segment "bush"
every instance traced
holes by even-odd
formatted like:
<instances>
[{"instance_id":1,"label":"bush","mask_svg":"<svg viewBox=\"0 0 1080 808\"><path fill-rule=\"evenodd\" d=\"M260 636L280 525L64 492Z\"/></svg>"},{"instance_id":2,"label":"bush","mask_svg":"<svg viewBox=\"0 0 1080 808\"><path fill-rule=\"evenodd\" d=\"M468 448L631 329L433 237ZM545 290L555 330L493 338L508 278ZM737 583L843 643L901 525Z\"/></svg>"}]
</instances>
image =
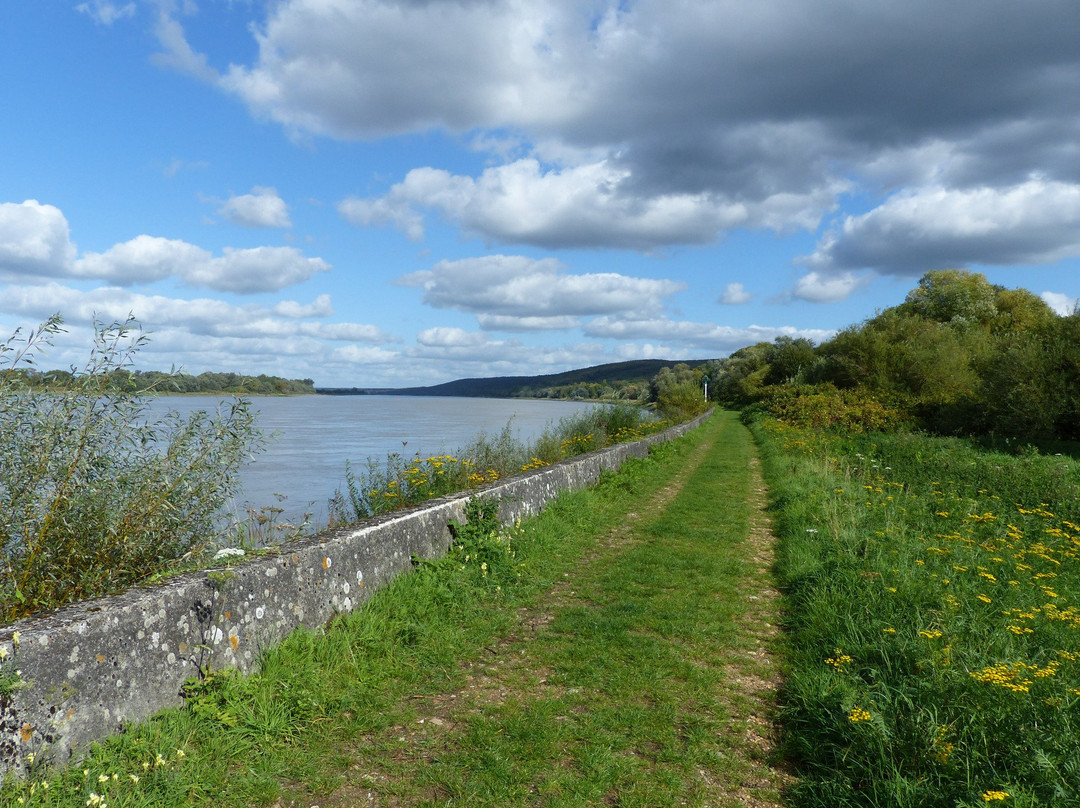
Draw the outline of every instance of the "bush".
<instances>
[{"instance_id":1,"label":"bush","mask_svg":"<svg viewBox=\"0 0 1080 808\"><path fill-rule=\"evenodd\" d=\"M331 523L352 522L413 505L441 496L476 487L614 444L636 440L669 426L667 421L651 420L647 411L636 405L616 404L592 409L561 420L555 427L547 429L534 443L526 444L516 439L509 424L497 435L480 434L467 446L451 454L435 457L406 459L399 453L390 454L383 464L368 458L365 471L358 472L347 462L345 492L338 490L330 501Z\"/></svg>"},{"instance_id":2,"label":"bush","mask_svg":"<svg viewBox=\"0 0 1080 808\"><path fill-rule=\"evenodd\" d=\"M763 406L777 418L794 427L819 430L834 429L854 433L894 430L904 424L907 419L903 413L888 407L863 390L838 390L827 384L809 387L782 386L772 388L764 397Z\"/></svg>"},{"instance_id":3,"label":"bush","mask_svg":"<svg viewBox=\"0 0 1080 808\"><path fill-rule=\"evenodd\" d=\"M0 517L0 623L80 599L114 593L198 555L221 533L221 511L236 489L238 468L262 443L248 402L239 399L215 415L199 412L185 418L173 413L158 421L149 421L144 400L113 389L113 375L127 367L146 337L137 333L133 321L95 326L95 340L85 367L72 370L70 389L55 393L33 392L24 385L21 370L34 364L34 352L63 330L59 314L22 339L19 331L0 346Z\"/></svg>"}]
</instances>

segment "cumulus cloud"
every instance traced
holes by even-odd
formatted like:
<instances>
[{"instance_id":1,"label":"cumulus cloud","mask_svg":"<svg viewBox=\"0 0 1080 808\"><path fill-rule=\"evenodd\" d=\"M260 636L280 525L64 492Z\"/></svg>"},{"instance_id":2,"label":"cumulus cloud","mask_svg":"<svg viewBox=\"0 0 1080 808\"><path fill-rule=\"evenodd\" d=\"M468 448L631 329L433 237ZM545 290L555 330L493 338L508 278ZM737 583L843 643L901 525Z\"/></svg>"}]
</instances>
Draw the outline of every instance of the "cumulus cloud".
<instances>
[{"instance_id":1,"label":"cumulus cloud","mask_svg":"<svg viewBox=\"0 0 1080 808\"><path fill-rule=\"evenodd\" d=\"M288 207L274 188L256 186L250 194L234 196L228 199L219 209L219 213L229 221L240 226L256 228L288 228L292 226L289 216Z\"/></svg>"},{"instance_id":2,"label":"cumulus cloud","mask_svg":"<svg viewBox=\"0 0 1080 808\"><path fill-rule=\"evenodd\" d=\"M566 274L564 265L554 258L534 259L522 256L493 255L484 257L439 262L431 269L410 274L397 279L400 285L423 288L423 302L437 308L450 308L490 317L499 315L501 326L509 325L509 318L516 318L520 328L532 318L565 318L617 313L645 314L658 311L666 298L684 288L684 284L672 281L634 278L614 273Z\"/></svg>"},{"instance_id":3,"label":"cumulus cloud","mask_svg":"<svg viewBox=\"0 0 1080 808\"><path fill-rule=\"evenodd\" d=\"M899 193L864 215L850 216L824 237L813 254L803 260L814 270L845 270L871 268L884 273L918 275L930 269L964 266L975 263L987 265L1041 264L1080 255L1080 185L1034 178L1020 184L1004 188L981 187L968 189L922 188Z\"/></svg>"},{"instance_id":4,"label":"cumulus cloud","mask_svg":"<svg viewBox=\"0 0 1080 808\"><path fill-rule=\"evenodd\" d=\"M118 285L149 284L174 276L193 286L240 293L277 291L330 269L330 265L320 258L309 258L293 247L224 248L222 256L214 256L207 250L182 240L144 235L114 245L104 252L87 252L80 257L71 239L67 219L58 208L31 199L21 203L0 203L0 279L20 282L63 277L101 280Z\"/></svg>"},{"instance_id":5,"label":"cumulus cloud","mask_svg":"<svg viewBox=\"0 0 1080 808\"><path fill-rule=\"evenodd\" d=\"M321 294L311 304L301 304L295 301L281 301L273 306L273 312L277 315L297 319L328 317L335 314L330 294Z\"/></svg>"},{"instance_id":6,"label":"cumulus cloud","mask_svg":"<svg viewBox=\"0 0 1080 808\"><path fill-rule=\"evenodd\" d=\"M136 293L119 287L103 287L85 291L52 282L38 285L9 285L0 298L0 312L42 320L57 311L62 311L68 323L87 323L96 318L104 321L125 320L132 313L146 330L153 332L181 330L190 335L248 339L273 338L285 341L307 336L319 340L373 343L393 342L397 339L370 324L309 322L311 318L326 317L332 310L328 296L322 295L310 304L282 301L270 307L256 304L236 305L212 298L185 299ZM280 346L271 350L285 350Z\"/></svg>"},{"instance_id":7,"label":"cumulus cloud","mask_svg":"<svg viewBox=\"0 0 1080 808\"><path fill-rule=\"evenodd\" d=\"M826 303L837 302L845 299L855 291L869 282L870 276L859 277L850 272L828 273L813 271L800 278L797 282L792 292L793 298L815 303Z\"/></svg>"},{"instance_id":8,"label":"cumulus cloud","mask_svg":"<svg viewBox=\"0 0 1080 808\"><path fill-rule=\"evenodd\" d=\"M31 276L48 277L61 275L75 258L76 248L70 239L68 222L59 208L30 199L22 203L0 203L0 277Z\"/></svg>"},{"instance_id":9,"label":"cumulus cloud","mask_svg":"<svg viewBox=\"0 0 1080 808\"><path fill-rule=\"evenodd\" d=\"M261 117L277 121L293 133L359 139L438 129L464 134L503 162L472 178L420 168L382 198L345 200L341 213L358 225L396 225L412 238L421 237L423 210L434 210L487 239L552 247L613 246L647 250L670 244L706 242L733 228L812 229L856 181L880 187L936 182L955 190L1016 184L1036 170L1059 182L1080 182L1077 148L1080 105L1080 19L1065 0L1020 5L1002 0L962 0L944 7L932 0L863 2L855 15L844 1L762 0L750 6L737 0L594 0L492 0L452 3L435 2L284 0L272 5L255 34L259 56L250 64L235 64L212 78ZM159 0L162 60L203 78L212 72L186 41L176 0ZM555 167L544 167L533 158L541 152L558 156ZM533 157L510 161L509 152L533 148ZM971 35L971 19L980 19L978 36Z\"/></svg>"},{"instance_id":10,"label":"cumulus cloud","mask_svg":"<svg viewBox=\"0 0 1080 808\"><path fill-rule=\"evenodd\" d=\"M425 231L423 217L407 200L388 198L373 199L348 198L338 204L338 211L347 221L357 226L370 226L381 227L391 225L402 231L410 240L417 241L422 239Z\"/></svg>"},{"instance_id":11,"label":"cumulus cloud","mask_svg":"<svg viewBox=\"0 0 1080 808\"><path fill-rule=\"evenodd\" d=\"M316 273L328 271L331 266L320 258L306 258L298 249L291 247L262 247L243 249L226 247L222 256L205 263L183 269L180 275L186 282L219 290L246 293L274 291L305 281Z\"/></svg>"},{"instance_id":12,"label":"cumulus cloud","mask_svg":"<svg viewBox=\"0 0 1080 808\"><path fill-rule=\"evenodd\" d=\"M316 273L329 270L329 264L319 258L307 258L295 247L225 248L222 256L214 257L208 251L180 240L141 235L129 241L115 245L103 253L89 252L72 264L71 276L99 279L122 285L154 282L169 277L176 277L191 285L240 293L275 291L306 280Z\"/></svg>"},{"instance_id":13,"label":"cumulus cloud","mask_svg":"<svg viewBox=\"0 0 1080 808\"><path fill-rule=\"evenodd\" d=\"M1061 293L1051 292L1047 291L1040 295L1043 301L1058 314L1062 316L1068 316L1076 312L1080 303L1080 298L1073 298Z\"/></svg>"},{"instance_id":14,"label":"cumulus cloud","mask_svg":"<svg viewBox=\"0 0 1080 808\"><path fill-rule=\"evenodd\" d=\"M232 65L220 81L226 90L239 96L253 111L293 129L350 138L360 138L439 127L460 131L506 123L546 120L560 108L574 107L578 79L565 67L576 58L559 44L567 36L581 44L587 36L587 16L567 3L544 0L444 3L367 0L328 3L305 0L276 4L258 37L259 59L253 66Z\"/></svg>"},{"instance_id":15,"label":"cumulus cloud","mask_svg":"<svg viewBox=\"0 0 1080 808\"><path fill-rule=\"evenodd\" d=\"M518 316L490 314L479 312L477 316L477 321L481 328L487 331L515 331L520 332L565 330L576 327L581 321L578 317L561 315L549 316Z\"/></svg>"},{"instance_id":16,"label":"cumulus cloud","mask_svg":"<svg viewBox=\"0 0 1080 808\"><path fill-rule=\"evenodd\" d=\"M728 283L719 299L720 303L728 305L740 305L749 302L752 297L750 293L746 291L742 283Z\"/></svg>"},{"instance_id":17,"label":"cumulus cloud","mask_svg":"<svg viewBox=\"0 0 1080 808\"><path fill-rule=\"evenodd\" d=\"M383 197L372 199L349 198L340 203L339 212L355 225L394 224L415 240L423 235L422 213L429 209L486 239L556 248L602 246L643 250L677 244L711 242L723 231L736 227L767 227L781 231L796 226L814 228L833 203L832 187L804 194L776 193L751 202L704 191L642 195L633 185L630 170L605 161L558 169L545 169L536 158L527 158L485 170L477 179L429 167L413 169Z\"/></svg>"},{"instance_id":18,"label":"cumulus cloud","mask_svg":"<svg viewBox=\"0 0 1080 808\"><path fill-rule=\"evenodd\" d=\"M747 345L763 341L771 341L780 336L802 337L815 342L825 341L835 334L833 330L817 329L798 329L790 326L770 327L753 325L741 328L708 323L677 321L661 318L630 320L618 318L604 317L589 322L583 329L587 336L602 338L659 340L664 343L682 343L698 352L711 352L717 355L729 353Z\"/></svg>"},{"instance_id":19,"label":"cumulus cloud","mask_svg":"<svg viewBox=\"0 0 1080 808\"><path fill-rule=\"evenodd\" d=\"M197 13L197 8L192 0L150 0L157 8L154 32L163 50L150 57L155 64L181 72L208 83L216 83L220 77L217 71L210 66L206 55L195 51L187 40L184 28L178 15Z\"/></svg>"}]
</instances>

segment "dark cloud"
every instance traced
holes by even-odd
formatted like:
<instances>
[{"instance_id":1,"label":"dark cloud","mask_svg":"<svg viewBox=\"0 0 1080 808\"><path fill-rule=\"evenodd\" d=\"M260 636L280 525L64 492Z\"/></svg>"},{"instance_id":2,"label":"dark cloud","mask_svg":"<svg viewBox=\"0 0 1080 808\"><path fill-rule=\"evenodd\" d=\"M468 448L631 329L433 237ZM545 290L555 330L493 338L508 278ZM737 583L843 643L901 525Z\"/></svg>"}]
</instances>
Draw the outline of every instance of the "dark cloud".
<instances>
[{"instance_id":1,"label":"dark cloud","mask_svg":"<svg viewBox=\"0 0 1080 808\"><path fill-rule=\"evenodd\" d=\"M435 166L405 176L385 197L345 200L341 213L359 226L394 224L420 239L425 212L431 211L488 240L548 247L617 247L646 251L677 244L707 243L736 228L817 229L847 194L924 196L939 188L963 201L963 192L990 188L1004 194L1030 180L1080 184L1080 17L1074 0L908 0L816 0L637 0L488 0L472 2L361 0L347 4L286 0L273 5L258 37L259 58L251 65L233 65L219 83L258 112L295 131L349 139L437 129L468 135L474 143L515 141L535 150L514 160L493 150L496 162L479 176L460 176ZM910 266L985 259L963 229L915 244L925 226L890 223L898 208L889 200L863 222L839 225L814 255L813 269L869 267L902 272L896 259L874 253L907 250ZM1032 231L1050 240L1041 246L1019 229L1006 227L984 244L1017 259L1067 254L1057 226ZM1023 220L1039 222L1051 215L1030 199ZM186 53L173 26L170 53ZM894 245L873 248L872 241L889 238Z\"/></svg>"}]
</instances>

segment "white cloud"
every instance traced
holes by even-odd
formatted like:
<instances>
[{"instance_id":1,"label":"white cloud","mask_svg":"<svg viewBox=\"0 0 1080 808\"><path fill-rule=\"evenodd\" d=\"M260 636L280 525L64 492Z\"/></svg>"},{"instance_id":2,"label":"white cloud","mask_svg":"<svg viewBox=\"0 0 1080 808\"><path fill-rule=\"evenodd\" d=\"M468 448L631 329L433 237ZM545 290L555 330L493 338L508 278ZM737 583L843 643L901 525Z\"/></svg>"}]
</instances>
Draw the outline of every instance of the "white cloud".
<instances>
[{"instance_id":1,"label":"white cloud","mask_svg":"<svg viewBox=\"0 0 1080 808\"><path fill-rule=\"evenodd\" d=\"M709 242L731 228L813 229L847 190L887 190L917 182L964 194L979 185L1003 190L1040 170L1054 182L1080 182L1075 149L1080 78L1075 25L1059 3L998 4L989 16L980 0L951 2L863 3L854 15L843 1L762 0L751 5L733 0L463 0L283 0L268 5L264 21L252 26L258 57L218 74L187 40L181 20L195 3L157 0L160 62L208 80L241 99L257 117L278 121L293 135L362 139L436 130L458 133L504 162L473 178L420 168L382 198L344 200L341 214L363 226L393 224L416 240L428 209L487 239L549 247L604 246L645 250L676 244ZM817 257L841 270L874 265L872 256L829 254L824 243ZM542 168L538 156L555 162L557 169ZM970 34L974 17L981 19L977 37Z\"/></svg>"},{"instance_id":2,"label":"white cloud","mask_svg":"<svg viewBox=\"0 0 1080 808\"><path fill-rule=\"evenodd\" d=\"M129 241L115 245L103 253L89 252L73 263L70 274L77 277L100 279L123 285L151 283L169 277L178 277L188 284L217 290L244 293L275 291L306 280L316 273L329 270L330 266L321 258L306 258L295 247L260 247L243 249L226 247L221 257L214 257L208 251L180 240L141 235Z\"/></svg>"},{"instance_id":3,"label":"white cloud","mask_svg":"<svg viewBox=\"0 0 1080 808\"><path fill-rule=\"evenodd\" d=\"M321 294L310 304L300 304L294 301L282 301L276 304L273 308L274 313L281 316L297 319L328 317L334 314L331 298L330 294Z\"/></svg>"},{"instance_id":4,"label":"white cloud","mask_svg":"<svg viewBox=\"0 0 1080 808\"><path fill-rule=\"evenodd\" d=\"M1073 298L1061 293L1051 292L1047 291L1042 293L1040 296L1045 303L1059 315L1064 316L1068 316L1074 313L1080 305L1080 298Z\"/></svg>"},{"instance_id":5,"label":"white cloud","mask_svg":"<svg viewBox=\"0 0 1080 808\"><path fill-rule=\"evenodd\" d=\"M136 6L134 2L119 5L107 0L92 0L92 2L85 2L75 6L76 10L89 16L100 25L110 26L118 20L127 17L133 17L136 11Z\"/></svg>"},{"instance_id":6,"label":"white cloud","mask_svg":"<svg viewBox=\"0 0 1080 808\"><path fill-rule=\"evenodd\" d=\"M666 343L679 343L698 355L704 354L717 355L729 353L741 347L763 341L772 341L779 336L803 337L818 342L831 338L836 332L823 329L798 329L790 326L770 327L753 325L739 328L709 323L675 321L664 318L633 320L605 317L591 321L583 327L586 336L629 340L656 340Z\"/></svg>"},{"instance_id":7,"label":"white cloud","mask_svg":"<svg viewBox=\"0 0 1080 808\"><path fill-rule=\"evenodd\" d=\"M334 349L332 353L332 359L351 365L359 365L364 369L370 371L370 366L387 365L394 364L400 366L402 357L398 351L392 351L377 347L362 347L354 345L346 345ZM322 385L327 387L334 386L333 382ZM402 387L407 382L401 382Z\"/></svg>"},{"instance_id":8,"label":"white cloud","mask_svg":"<svg viewBox=\"0 0 1080 808\"><path fill-rule=\"evenodd\" d=\"M68 223L63 213L54 206L27 199L24 203L0 203L0 280L23 282L64 277L101 280L118 285L149 284L174 276L191 285L241 293L276 291L330 269L330 265L320 258L307 258L295 247L224 248L222 256L216 257L205 249L181 240L144 235L114 245L104 252L87 252L80 257L70 238Z\"/></svg>"},{"instance_id":9,"label":"white cloud","mask_svg":"<svg viewBox=\"0 0 1080 808\"><path fill-rule=\"evenodd\" d=\"M869 277L860 278L849 272L831 274L813 271L798 279L791 295L798 299L815 303L829 303L844 300L854 292L869 282Z\"/></svg>"},{"instance_id":10,"label":"white cloud","mask_svg":"<svg viewBox=\"0 0 1080 808\"><path fill-rule=\"evenodd\" d=\"M229 221L240 226L256 228L288 228L292 226L289 216L288 207L274 188L256 186L250 194L234 196L228 199L219 209L219 213Z\"/></svg>"},{"instance_id":11,"label":"white cloud","mask_svg":"<svg viewBox=\"0 0 1080 808\"><path fill-rule=\"evenodd\" d=\"M102 253L89 252L73 263L70 274L79 277L99 279L122 285L138 283L152 283L186 271L191 267L212 262L212 255L205 250L180 240L140 235L126 242L117 244Z\"/></svg>"},{"instance_id":12,"label":"white cloud","mask_svg":"<svg viewBox=\"0 0 1080 808\"><path fill-rule=\"evenodd\" d=\"M645 195L634 189L630 172L605 161L546 171L536 159L527 158L487 169L476 179L429 167L413 169L383 197L375 199L346 198L338 207L347 220L356 225L395 224L415 239L423 235L422 210L432 210L485 238L510 243L525 243L551 248L607 246L645 251L672 244L713 242L723 231L738 227L764 227L780 230L816 226L824 212L833 205L833 188L807 195L779 193L751 202L705 192Z\"/></svg>"},{"instance_id":13,"label":"white cloud","mask_svg":"<svg viewBox=\"0 0 1080 808\"><path fill-rule=\"evenodd\" d=\"M394 337L374 325L354 323L302 323L299 327L299 333L321 339L338 341L371 343L375 344L397 341Z\"/></svg>"},{"instance_id":14,"label":"white cloud","mask_svg":"<svg viewBox=\"0 0 1080 808\"><path fill-rule=\"evenodd\" d=\"M811 268L833 270L871 268L884 273L919 275L928 270L977 264L991 265L1042 264L1080 255L1080 185L1034 178L1006 188L981 187L963 190L938 187L916 189L897 194L867 214L846 217L841 226L824 236L814 253L802 260Z\"/></svg>"},{"instance_id":15,"label":"white cloud","mask_svg":"<svg viewBox=\"0 0 1080 808\"><path fill-rule=\"evenodd\" d=\"M483 257L439 262L432 269L403 276L397 282L402 285L419 287L424 290L423 301L436 308L450 308L483 315L518 318L519 327L526 321L519 318L571 317L617 313L648 313L658 311L666 298L686 287L679 282L628 277L614 273L576 274L565 273L563 264L554 258L534 259L521 256L492 255Z\"/></svg>"},{"instance_id":16,"label":"white cloud","mask_svg":"<svg viewBox=\"0 0 1080 808\"><path fill-rule=\"evenodd\" d=\"M21 276L40 277L53 277L63 274L76 255L76 247L70 240L68 223L62 212L56 207L31 199L21 203L0 203L0 278Z\"/></svg>"},{"instance_id":17,"label":"white cloud","mask_svg":"<svg viewBox=\"0 0 1080 808\"><path fill-rule=\"evenodd\" d=\"M576 327L580 322L579 318L572 316L518 316L477 313L477 320L480 327L486 331L514 331L521 332L567 330Z\"/></svg>"},{"instance_id":18,"label":"white cloud","mask_svg":"<svg viewBox=\"0 0 1080 808\"><path fill-rule=\"evenodd\" d=\"M355 139L442 126L459 132L510 121L526 123L564 116L576 106L574 89L582 82L566 69L573 57L561 43L565 33L582 43L587 36L587 11L556 0L507 0L500 2L390 2L386 0L293 0L276 4L258 37L259 57L255 66L232 65L221 81L222 87L242 98L254 112L292 129ZM583 25L575 31L569 26L576 19Z\"/></svg>"},{"instance_id":19,"label":"white cloud","mask_svg":"<svg viewBox=\"0 0 1080 808\"><path fill-rule=\"evenodd\" d=\"M720 303L730 305L740 305L749 302L752 297L750 293L746 291L742 283L729 283L725 288L719 300Z\"/></svg>"},{"instance_id":20,"label":"white cloud","mask_svg":"<svg viewBox=\"0 0 1080 808\"><path fill-rule=\"evenodd\" d=\"M163 49L150 58L157 65L178 71L209 83L216 83L221 76L209 65L206 55L195 51L187 41L184 29L176 14L194 14L198 10L194 3L189 0L150 0L157 8L157 18L155 24L155 34Z\"/></svg>"},{"instance_id":21,"label":"white cloud","mask_svg":"<svg viewBox=\"0 0 1080 808\"><path fill-rule=\"evenodd\" d=\"M458 327L433 327L419 332L416 337L418 344L430 347L473 347L486 344L492 340L485 334L474 332L468 332Z\"/></svg>"},{"instance_id":22,"label":"white cloud","mask_svg":"<svg viewBox=\"0 0 1080 808\"><path fill-rule=\"evenodd\" d=\"M273 291L307 280L316 273L328 271L331 266L320 258L306 258L298 249L291 247L262 247L243 249L226 247L222 256L200 265L185 268L180 275L186 282L219 290L246 293Z\"/></svg>"},{"instance_id":23,"label":"white cloud","mask_svg":"<svg viewBox=\"0 0 1080 808\"><path fill-rule=\"evenodd\" d=\"M422 215L406 203L401 203L388 198L372 199L349 198L339 203L338 212L349 222L357 226L375 226L380 227L390 225L400 229L410 240L419 241L424 237L424 225Z\"/></svg>"},{"instance_id":24,"label":"white cloud","mask_svg":"<svg viewBox=\"0 0 1080 808\"><path fill-rule=\"evenodd\" d=\"M121 321L133 314L144 329L153 335L148 351L153 355L166 349L187 353L214 349L236 355L311 355L318 360L320 351L329 351L326 342L392 343L400 340L374 325L348 322L330 323L310 320L327 316L332 312L329 296L323 294L310 304L282 301L270 307L255 304L235 305L211 298L183 299L135 293L118 287L105 287L84 291L54 283L36 285L8 285L0 296L0 311L40 321L57 311L62 312L66 322L76 326L96 320ZM218 369L237 367L234 358L220 362Z\"/></svg>"}]
</instances>

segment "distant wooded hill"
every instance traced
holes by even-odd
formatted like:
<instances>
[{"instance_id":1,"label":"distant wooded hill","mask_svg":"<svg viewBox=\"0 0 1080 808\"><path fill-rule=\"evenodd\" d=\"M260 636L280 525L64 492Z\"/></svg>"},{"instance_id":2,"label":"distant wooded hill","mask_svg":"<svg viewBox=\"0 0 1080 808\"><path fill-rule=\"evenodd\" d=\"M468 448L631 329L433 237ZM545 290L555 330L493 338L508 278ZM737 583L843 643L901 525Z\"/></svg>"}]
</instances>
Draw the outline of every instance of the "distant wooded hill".
<instances>
[{"instance_id":1,"label":"distant wooded hill","mask_svg":"<svg viewBox=\"0 0 1080 808\"><path fill-rule=\"evenodd\" d=\"M663 368L672 368L681 363L693 368L703 364L708 360L691 360L679 363L665 360L637 360L617 363L610 363L556 374L462 379L436 385L402 388L318 388L316 393L330 395L387 395L509 398L518 397L545 398L571 398L638 399L648 392L650 382Z\"/></svg>"}]
</instances>

